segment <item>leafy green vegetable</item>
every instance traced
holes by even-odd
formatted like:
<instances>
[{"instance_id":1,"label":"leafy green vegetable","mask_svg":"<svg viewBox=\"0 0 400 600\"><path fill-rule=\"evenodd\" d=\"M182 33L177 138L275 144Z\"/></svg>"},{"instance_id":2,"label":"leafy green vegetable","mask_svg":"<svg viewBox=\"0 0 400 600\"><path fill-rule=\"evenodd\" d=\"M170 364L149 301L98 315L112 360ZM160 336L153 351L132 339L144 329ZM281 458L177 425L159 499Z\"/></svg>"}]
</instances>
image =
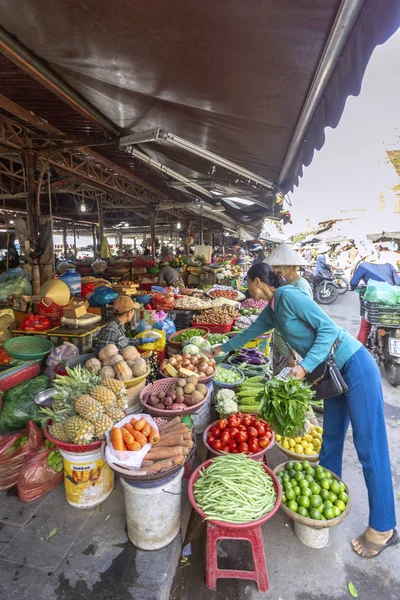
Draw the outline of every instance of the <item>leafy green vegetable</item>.
<instances>
[{"instance_id":1,"label":"leafy green vegetable","mask_svg":"<svg viewBox=\"0 0 400 600\"><path fill-rule=\"evenodd\" d=\"M348 587L348 589L353 598L357 598L358 596L358 592L356 588L355 587L352 582L349 582Z\"/></svg>"},{"instance_id":2,"label":"leafy green vegetable","mask_svg":"<svg viewBox=\"0 0 400 600\"><path fill-rule=\"evenodd\" d=\"M242 377L239 372L235 369L227 369L221 365L216 366L216 372L214 378L217 382L223 383L232 384L241 381Z\"/></svg>"},{"instance_id":3,"label":"leafy green vegetable","mask_svg":"<svg viewBox=\"0 0 400 600\"><path fill-rule=\"evenodd\" d=\"M205 335L205 331L200 329L195 329L191 328L184 331L174 337L173 342L179 343L190 339L195 336L201 336L201 337Z\"/></svg>"},{"instance_id":4,"label":"leafy green vegetable","mask_svg":"<svg viewBox=\"0 0 400 600\"><path fill-rule=\"evenodd\" d=\"M63 469L63 460L59 450L57 449L58 450L53 450L48 454L47 459L49 465L51 469L59 473L64 470Z\"/></svg>"},{"instance_id":5,"label":"leafy green vegetable","mask_svg":"<svg viewBox=\"0 0 400 600\"><path fill-rule=\"evenodd\" d=\"M19 438L12 445L4 454L5 455L11 454L13 452L17 450L21 447L28 442L29 438L27 434L23 434L19 436Z\"/></svg>"},{"instance_id":6,"label":"leafy green vegetable","mask_svg":"<svg viewBox=\"0 0 400 600\"><path fill-rule=\"evenodd\" d=\"M6 392L3 398L3 407L0 413L0 432L4 432L16 430L24 428L29 420L31 420L38 424L42 421L43 415L34 402L34 397L40 392L46 390L49 386L49 378L43 375L30 380L28 380Z\"/></svg>"},{"instance_id":7,"label":"leafy green vegetable","mask_svg":"<svg viewBox=\"0 0 400 600\"><path fill-rule=\"evenodd\" d=\"M214 334L209 334L207 338L207 341L212 345L222 344L227 342L229 341L229 337L225 334L220 334L216 333Z\"/></svg>"},{"instance_id":8,"label":"leafy green vegetable","mask_svg":"<svg viewBox=\"0 0 400 600\"><path fill-rule=\"evenodd\" d=\"M284 380L272 378L265 388L265 394L261 402L259 416L270 424L275 432L283 436L294 437L305 430L306 414L310 407L310 403L314 395L312 388L301 380L289 379Z\"/></svg>"}]
</instances>

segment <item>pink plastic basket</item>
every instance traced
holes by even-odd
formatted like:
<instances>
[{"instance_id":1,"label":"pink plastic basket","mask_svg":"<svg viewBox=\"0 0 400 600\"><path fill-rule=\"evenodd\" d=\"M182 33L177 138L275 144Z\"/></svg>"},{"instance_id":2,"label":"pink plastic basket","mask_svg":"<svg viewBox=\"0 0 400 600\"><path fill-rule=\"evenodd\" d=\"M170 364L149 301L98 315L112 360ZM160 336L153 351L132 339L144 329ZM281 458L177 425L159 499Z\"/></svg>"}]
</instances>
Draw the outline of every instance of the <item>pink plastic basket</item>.
<instances>
[{"instance_id":1,"label":"pink plastic basket","mask_svg":"<svg viewBox=\"0 0 400 600\"><path fill-rule=\"evenodd\" d=\"M197 411L208 399L209 395L209 390L202 401L193 406L188 406L186 409L178 410L158 409L151 406L146 402L146 398L153 394L156 394L161 391L167 392L171 390L179 378L166 378L157 381L144 387L140 394L140 402L147 412L153 416L166 417L181 416L191 414Z\"/></svg>"},{"instance_id":2,"label":"pink plastic basket","mask_svg":"<svg viewBox=\"0 0 400 600\"><path fill-rule=\"evenodd\" d=\"M36 310L37 314L41 316L48 317L52 322L56 323L60 323L63 312L63 307L55 303L52 299L48 297L44 297L36 306Z\"/></svg>"},{"instance_id":3,"label":"pink plastic basket","mask_svg":"<svg viewBox=\"0 0 400 600\"><path fill-rule=\"evenodd\" d=\"M272 436L269 445L265 448L256 453L250 453L248 456L253 459L256 460L262 459L268 450L270 450L275 444L275 435L272 431ZM215 455L219 455L221 456L225 454L225 453L215 450L208 444L207 440L207 436L211 428L216 426L218 421L215 421L208 426L203 433L203 441L205 445L210 452Z\"/></svg>"}]
</instances>

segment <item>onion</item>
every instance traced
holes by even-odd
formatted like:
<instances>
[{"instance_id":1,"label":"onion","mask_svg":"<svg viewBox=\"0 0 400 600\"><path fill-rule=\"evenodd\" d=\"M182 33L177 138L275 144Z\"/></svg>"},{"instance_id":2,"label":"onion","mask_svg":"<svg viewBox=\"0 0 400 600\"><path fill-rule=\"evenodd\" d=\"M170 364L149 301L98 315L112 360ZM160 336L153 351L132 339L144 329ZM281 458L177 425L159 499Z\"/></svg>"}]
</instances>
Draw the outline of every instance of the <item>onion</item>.
<instances>
[{"instance_id":1,"label":"onion","mask_svg":"<svg viewBox=\"0 0 400 600\"><path fill-rule=\"evenodd\" d=\"M177 365L177 361L176 358L173 357L169 359L169 364L174 367Z\"/></svg>"},{"instance_id":2,"label":"onion","mask_svg":"<svg viewBox=\"0 0 400 600\"><path fill-rule=\"evenodd\" d=\"M207 376L209 376L213 375L214 371L213 367L210 366L208 367L206 372Z\"/></svg>"},{"instance_id":3,"label":"onion","mask_svg":"<svg viewBox=\"0 0 400 600\"><path fill-rule=\"evenodd\" d=\"M213 359L209 359L208 364L212 367L214 368L216 364L216 361Z\"/></svg>"},{"instance_id":4,"label":"onion","mask_svg":"<svg viewBox=\"0 0 400 600\"><path fill-rule=\"evenodd\" d=\"M201 363L198 368L199 372L206 373L209 367L205 363Z\"/></svg>"},{"instance_id":5,"label":"onion","mask_svg":"<svg viewBox=\"0 0 400 600\"><path fill-rule=\"evenodd\" d=\"M191 366L191 362L189 360L185 359L184 361L183 359L182 366L184 368L189 368L187 367Z\"/></svg>"},{"instance_id":6,"label":"onion","mask_svg":"<svg viewBox=\"0 0 400 600\"><path fill-rule=\"evenodd\" d=\"M195 355L192 357L191 364L195 366L199 364L199 360L197 356L198 355Z\"/></svg>"},{"instance_id":7,"label":"onion","mask_svg":"<svg viewBox=\"0 0 400 600\"><path fill-rule=\"evenodd\" d=\"M191 355L188 353L183 353L182 358L184 361L190 359Z\"/></svg>"}]
</instances>

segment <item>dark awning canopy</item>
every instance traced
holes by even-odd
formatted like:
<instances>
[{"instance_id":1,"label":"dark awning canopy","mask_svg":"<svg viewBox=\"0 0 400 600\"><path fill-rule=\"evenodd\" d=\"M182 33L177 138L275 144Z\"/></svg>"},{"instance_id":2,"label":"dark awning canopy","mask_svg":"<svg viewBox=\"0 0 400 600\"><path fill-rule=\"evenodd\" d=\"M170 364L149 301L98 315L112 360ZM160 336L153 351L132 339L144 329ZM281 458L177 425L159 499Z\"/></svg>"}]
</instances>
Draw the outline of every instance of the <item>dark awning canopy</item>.
<instances>
[{"instance_id":1,"label":"dark awning canopy","mask_svg":"<svg viewBox=\"0 0 400 600\"><path fill-rule=\"evenodd\" d=\"M95 151L138 177L143 183L159 190L165 200L184 204L191 212L222 205L227 219L256 231L264 216L283 217L277 193L285 193L297 185L303 166L310 164L315 149L323 147L325 127L338 125L348 94L358 95L365 68L375 47L385 42L400 25L400 0L313 0L261 1L169 0L165 2L146 0L99 0L95 2L40 0L0 0L0 50L12 66L1 62L0 93L42 116L62 131L78 136L109 131L115 141ZM164 140L140 135L158 130L167 136ZM130 134L139 135L134 144L120 143ZM174 136L189 144L171 142ZM28 83L27 74L37 81Z\"/></svg>"}]
</instances>

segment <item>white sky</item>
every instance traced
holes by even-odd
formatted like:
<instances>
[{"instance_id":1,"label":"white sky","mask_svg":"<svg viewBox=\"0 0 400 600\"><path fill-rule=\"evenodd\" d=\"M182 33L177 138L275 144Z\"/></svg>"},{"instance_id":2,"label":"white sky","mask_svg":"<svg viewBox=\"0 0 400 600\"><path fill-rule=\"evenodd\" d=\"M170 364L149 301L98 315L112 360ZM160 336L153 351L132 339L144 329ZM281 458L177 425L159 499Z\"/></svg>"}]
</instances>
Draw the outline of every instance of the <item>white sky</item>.
<instances>
[{"instance_id":1,"label":"white sky","mask_svg":"<svg viewBox=\"0 0 400 600\"><path fill-rule=\"evenodd\" d=\"M304 170L304 175L291 197L293 204L291 209L294 225L285 228L285 234L289 235L305 229L305 219L309 216L313 225L327 218L342 218L350 215L339 212L344 209L367 208L372 218L378 207L380 194L384 192L385 204L385 213L392 224L394 218L400 220L400 216L394 217L395 203L395 196L390 188L400 182L385 153L385 149L400 149L400 29L384 45L376 48L367 67L360 95L348 98L343 115L336 129L327 128L326 133L326 142L322 149L314 154L314 158L310 166ZM378 213L382 217L382 212Z\"/></svg>"}]
</instances>

